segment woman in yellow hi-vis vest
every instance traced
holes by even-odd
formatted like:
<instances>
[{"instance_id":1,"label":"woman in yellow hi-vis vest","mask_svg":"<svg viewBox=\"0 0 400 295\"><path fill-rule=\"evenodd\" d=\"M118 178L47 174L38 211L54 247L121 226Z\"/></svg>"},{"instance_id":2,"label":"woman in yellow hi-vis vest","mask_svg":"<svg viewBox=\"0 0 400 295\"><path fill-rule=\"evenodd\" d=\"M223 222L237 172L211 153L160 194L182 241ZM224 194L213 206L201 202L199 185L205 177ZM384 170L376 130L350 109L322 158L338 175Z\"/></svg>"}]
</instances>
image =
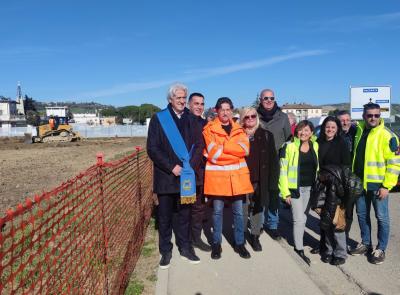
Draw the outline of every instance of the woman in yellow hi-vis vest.
<instances>
[{"instance_id":1,"label":"woman in yellow hi-vis vest","mask_svg":"<svg viewBox=\"0 0 400 295\"><path fill-rule=\"evenodd\" d=\"M318 144L313 136L314 127L310 121L304 120L299 123L295 130L295 136L292 142L284 144L280 152L280 169L279 188L283 199L291 208L293 220L293 234L296 252L306 263L310 265L310 259L304 253L303 239L307 217L310 207L309 203L311 188L315 181L318 168Z\"/></svg>"}]
</instances>

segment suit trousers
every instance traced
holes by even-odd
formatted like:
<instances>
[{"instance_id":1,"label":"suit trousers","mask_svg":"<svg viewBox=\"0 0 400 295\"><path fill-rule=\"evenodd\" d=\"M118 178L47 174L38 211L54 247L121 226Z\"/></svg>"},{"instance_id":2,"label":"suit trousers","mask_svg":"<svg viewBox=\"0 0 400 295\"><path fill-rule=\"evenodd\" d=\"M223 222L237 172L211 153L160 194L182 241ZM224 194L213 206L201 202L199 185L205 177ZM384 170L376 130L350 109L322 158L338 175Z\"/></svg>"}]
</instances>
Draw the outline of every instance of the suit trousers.
<instances>
[{"instance_id":1,"label":"suit trousers","mask_svg":"<svg viewBox=\"0 0 400 295\"><path fill-rule=\"evenodd\" d=\"M171 241L172 237L173 223L173 218L174 212L177 212L177 221L174 230L176 236L176 240L179 251L190 249L191 245L190 238L190 223L191 205L186 204L184 205L180 204L180 194L157 194L159 203L158 210L159 234L159 251L161 255L165 255L167 253L172 251L173 245Z\"/></svg>"},{"instance_id":2,"label":"suit trousers","mask_svg":"<svg viewBox=\"0 0 400 295\"><path fill-rule=\"evenodd\" d=\"M196 202L192 205L191 224L191 237L193 241L197 241L199 240L201 236L201 232L203 228L203 221L205 217L206 207L205 200L203 192L203 186L197 186L196 189Z\"/></svg>"}]
</instances>

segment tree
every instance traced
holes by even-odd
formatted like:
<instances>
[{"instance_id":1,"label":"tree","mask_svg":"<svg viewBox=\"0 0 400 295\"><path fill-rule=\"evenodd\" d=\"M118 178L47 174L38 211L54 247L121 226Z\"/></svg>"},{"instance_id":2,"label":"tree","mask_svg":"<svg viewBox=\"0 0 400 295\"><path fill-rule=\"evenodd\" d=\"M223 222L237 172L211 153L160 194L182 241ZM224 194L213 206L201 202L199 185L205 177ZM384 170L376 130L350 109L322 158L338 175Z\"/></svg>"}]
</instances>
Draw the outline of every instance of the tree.
<instances>
[{"instance_id":1,"label":"tree","mask_svg":"<svg viewBox=\"0 0 400 295\"><path fill-rule=\"evenodd\" d=\"M28 111L32 111L37 112L36 104L35 100L31 97L28 97L26 94L24 97L24 110L26 114Z\"/></svg>"},{"instance_id":2,"label":"tree","mask_svg":"<svg viewBox=\"0 0 400 295\"><path fill-rule=\"evenodd\" d=\"M28 125L39 126L40 124L40 116L38 110L37 112L36 104L35 100L31 97L28 97L26 94L24 97L24 107L25 117Z\"/></svg>"},{"instance_id":3,"label":"tree","mask_svg":"<svg viewBox=\"0 0 400 295\"><path fill-rule=\"evenodd\" d=\"M41 125L40 124L40 117L38 113L34 111L30 110L28 110L25 114L26 121L28 125L37 126Z\"/></svg>"},{"instance_id":4,"label":"tree","mask_svg":"<svg viewBox=\"0 0 400 295\"><path fill-rule=\"evenodd\" d=\"M160 109L160 108L152 104L141 104L139 108L139 117L137 121L141 124L144 124L146 120L146 118L151 118L153 115L155 113L161 110Z\"/></svg>"},{"instance_id":5,"label":"tree","mask_svg":"<svg viewBox=\"0 0 400 295\"><path fill-rule=\"evenodd\" d=\"M338 112L340 111L340 110L336 108L337 109L332 110L328 112L328 115L333 116L335 116L336 117Z\"/></svg>"},{"instance_id":6,"label":"tree","mask_svg":"<svg viewBox=\"0 0 400 295\"><path fill-rule=\"evenodd\" d=\"M118 110L116 108L112 107L104 109L103 108L100 112L101 115L106 117L111 116L117 116L118 114Z\"/></svg>"},{"instance_id":7,"label":"tree","mask_svg":"<svg viewBox=\"0 0 400 295\"><path fill-rule=\"evenodd\" d=\"M129 118L133 120L131 121L138 121L139 113L139 107L137 106L125 106L125 107L118 108L119 112L123 118Z\"/></svg>"}]
</instances>

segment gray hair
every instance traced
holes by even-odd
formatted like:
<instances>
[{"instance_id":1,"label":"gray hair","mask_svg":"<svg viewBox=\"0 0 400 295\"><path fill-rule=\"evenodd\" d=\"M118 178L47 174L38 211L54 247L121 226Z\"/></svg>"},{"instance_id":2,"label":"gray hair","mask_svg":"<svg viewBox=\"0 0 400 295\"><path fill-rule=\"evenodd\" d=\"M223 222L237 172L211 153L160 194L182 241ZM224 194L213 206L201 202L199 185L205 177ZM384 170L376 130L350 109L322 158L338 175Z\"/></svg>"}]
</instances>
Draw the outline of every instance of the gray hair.
<instances>
[{"instance_id":1,"label":"gray hair","mask_svg":"<svg viewBox=\"0 0 400 295\"><path fill-rule=\"evenodd\" d=\"M168 101L175 95L178 90L182 90L185 91L185 95L189 94L188 93L188 87L181 83L175 83L170 86L167 95L167 99Z\"/></svg>"},{"instance_id":2,"label":"gray hair","mask_svg":"<svg viewBox=\"0 0 400 295\"><path fill-rule=\"evenodd\" d=\"M266 88L266 89L261 90L259 94L259 99L263 98L262 97L262 94L265 92L272 92L275 96L275 92L271 89Z\"/></svg>"}]
</instances>

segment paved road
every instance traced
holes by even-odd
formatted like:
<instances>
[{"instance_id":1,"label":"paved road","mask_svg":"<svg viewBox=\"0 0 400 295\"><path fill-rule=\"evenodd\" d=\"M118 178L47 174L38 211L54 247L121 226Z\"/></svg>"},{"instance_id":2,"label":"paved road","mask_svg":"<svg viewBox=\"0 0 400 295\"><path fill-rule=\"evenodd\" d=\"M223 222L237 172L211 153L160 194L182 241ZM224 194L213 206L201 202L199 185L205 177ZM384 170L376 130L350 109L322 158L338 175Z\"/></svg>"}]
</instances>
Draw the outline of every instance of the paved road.
<instances>
[{"instance_id":1,"label":"paved road","mask_svg":"<svg viewBox=\"0 0 400 295\"><path fill-rule=\"evenodd\" d=\"M391 223L390 238L385 261L383 265L374 265L368 262L366 256L349 256L346 263L342 266L336 267L324 264L319 261L319 256L310 254L313 261L312 268L303 267L304 271L308 274L310 278L325 290L335 294L355 294L357 293L346 292L346 288L350 285L354 287L359 287L362 293L389 294L400 294L400 193L392 193L389 200ZM291 234L288 230L290 222L290 210L283 209L281 216L281 221L280 230L288 237L288 241L284 240L279 243L285 248L289 255L293 255L293 248L288 244L292 244ZM314 245L318 242L319 236L316 232L318 228L317 224L318 220L316 215L312 214L308 221L305 239L305 244ZM349 236L356 242L360 242L360 232L356 214L354 211L354 222ZM377 244L377 238L376 220L373 209L371 211L371 222L373 226L372 234L373 246ZM308 252L311 247L307 247Z\"/></svg>"},{"instance_id":2,"label":"paved road","mask_svg":"<svg viewBox=\"0 0 400 295\"><path fill-rule=\"evenodd\" d=\"M223 250L222 258L217 261L211 260L208 253L197 251L202 263L198 265L191 265L179 258L179 254L175 246L170 270L158 272L157 294L283 294L400 294L400 193L390 195L391 235L385 263L381 265L370 264L365 256L349 257L345 265L337 267L321 262L319 255L313 255L309 253L310 248L318 243L318 217L313 215L309 218L305 238L305 251L312 260L311 267L307 266L293 251L291 232L291 219L289 210L282 209L280 229L285 238L278 242L273 241L268 235L263 234L260 240L263 246L263 252L255 253L249 248L252 258L248 260L241 259L233 250L228 241L232 241L230 210L225 210ZM353 240L358 242L360 238L358 222L356 216L350 235ZM376 244L376 220L372 211L371 218L373 226L372 236L374 245Z\"/></svg>"}]
</instances>

